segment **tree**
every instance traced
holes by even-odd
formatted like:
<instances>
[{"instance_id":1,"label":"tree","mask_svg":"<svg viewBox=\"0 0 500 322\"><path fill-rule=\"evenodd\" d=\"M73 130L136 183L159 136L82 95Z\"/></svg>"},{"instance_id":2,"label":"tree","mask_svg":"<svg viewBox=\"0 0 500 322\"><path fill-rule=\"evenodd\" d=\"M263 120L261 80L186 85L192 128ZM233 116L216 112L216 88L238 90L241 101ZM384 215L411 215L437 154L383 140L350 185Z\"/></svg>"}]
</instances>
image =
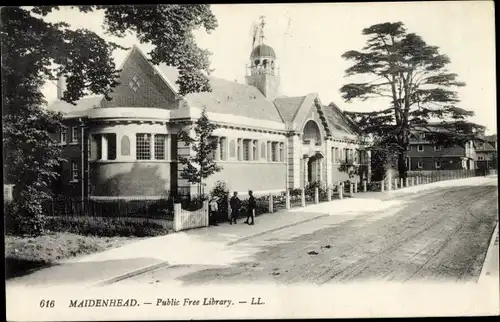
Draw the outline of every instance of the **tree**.
<instances>
[{"instance_id":1,"label":"tree","mask_svg":"<svg viewBox=\"0 0 500 322\"><path fill-rule=\"evenodd\" d=\"M178 135L178 140L191 148L194 154L187 157L179 156L178 159L180 163L184 165L184 167L181 173L181 177L185 179L190 183L198 185L198 194L201 195L204 193L205 180L213 174L222 170L222 167L216 163L213 157L216 149L217 142L211 139L213 131L219 127L215 124L210 122L206 112L206 108L204 108L199 119L195 123L194 131L195 133L195 137L190 136L189 131L181 131Z\"/></svg>"},{"instance_id":2,"label":"tree","mask_svg":"<svg viewBox=\"0 0 500 322\"><path fill-rule=\"evenodd\" d=\"M55 169L60 160L60 149L52 137L62 128L61 115L44 109L45 101L40 89L47 81L55 81L61 74L67 78L67 87L62 99L72 104L85 95L90 93L102 95L107 99L118 82L119 71L112 60L112 54L115 49L124 47L103 39L93 32L85 29L71 30L67 23L48 23L44 18L54 10L60 10L57 6L38 7L2 7L1 12L1 35L3 125L3 146L5 158L5 180L16 185L15 193L16 207L28 230L34 234L43 232L43 217L42 202L48 195L50 183L58 174ZM203 26L209 32L217 27L217 22L208 5L109 6L94 5L90 6L72 6L82 12L102 11L104 15L104 27L109 34L122 37L128 32L135 33L141 43L150 43L155 47L150 53L152 63L164 63L178 68L180 73L178 82L181 95L199 91L211 91L208 80L209 66L209 53L197 47L192 31Z\"/></svg>"},{"instance_id":3,"label":"tree","mask_svg":"<svg viewBox=\"0 0 500 322\"><path fill-rule=\"evenodd\" d=\"M344 53L342 57L355 63L346 70L346 76L363 76L371 79L366 81L346 84L341 89L342 97L348 102L357 99L364 101L379 98L385 99L388 103L388 107L375 112L344 112L356 122L364 134L370 134L378 138L380 143L396 151L398 159L398 170L401 178L406 177L405 159L410 136L419 133L425 133L428 140L436 144L447 146L464 143L475 138L475 131L483 127L465 120L474 113L455 106L459 101L456 89L466 84L457 80L458 75L447 71L446 66L451 62L448 57L440 53L438 47L429 45L418 35L407 32L402 22L391 23L387 22L368 27L361 32L368 37L366 45L361 51L351 50Z\"/></svg>"}]
</instances>

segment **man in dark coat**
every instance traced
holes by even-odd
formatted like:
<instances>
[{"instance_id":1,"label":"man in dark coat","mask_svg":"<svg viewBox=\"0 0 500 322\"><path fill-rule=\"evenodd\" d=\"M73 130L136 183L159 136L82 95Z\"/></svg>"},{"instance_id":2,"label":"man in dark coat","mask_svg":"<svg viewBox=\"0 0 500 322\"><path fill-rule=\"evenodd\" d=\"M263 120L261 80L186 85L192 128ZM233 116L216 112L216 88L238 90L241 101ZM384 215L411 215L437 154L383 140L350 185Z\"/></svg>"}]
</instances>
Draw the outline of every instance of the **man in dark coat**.
<instances>
[{"instance_id":1,"label":"man in dark coat","mask_svg":"<svg viewBox=\"0 0 500 322\"><path fill-rule=\"evenodd\" d=\"M245 222L246 223L250 225L254 225L254 220L256 205L256 201L252 191L251 190L248 192L249 196L249 203L248 207L247 218ZM249 220L251 217L251 222L249 222Z\"/></svg>"},{"instance_id":2,"label":"man in dark coat","mask_svg":"<svg viewBox=\"0 0 500 322\"><path fill-rule=\"evenodd\" d=\"M237 223L236 220L238 214L241 206L241 200L238 198L236 190L233 194L233 195L230 200L231 214L230 222L231 226L234 220L235 225Z\"/></svg>"}]
</instances>

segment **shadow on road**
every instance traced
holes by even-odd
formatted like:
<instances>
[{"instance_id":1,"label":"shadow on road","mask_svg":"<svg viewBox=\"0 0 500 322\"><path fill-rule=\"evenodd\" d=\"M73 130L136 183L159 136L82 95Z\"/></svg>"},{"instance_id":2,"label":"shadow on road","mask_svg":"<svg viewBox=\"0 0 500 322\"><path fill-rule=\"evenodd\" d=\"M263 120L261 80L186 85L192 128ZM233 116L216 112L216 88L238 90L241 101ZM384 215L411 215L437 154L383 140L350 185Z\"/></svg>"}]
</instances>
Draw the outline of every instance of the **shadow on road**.
<instances>
[{"instance_id":1,"label":"shadow on road","mask_svg":"<svg viewBox=\"0 0 500 322\"><path fill-rule=\"evenodd\" d=\"M6 257L5 262L5 268L6 280L16 277L18 277L33 273L34 272L41 269L50 267L54 264L43 261L24 260L10 257Z\"/></svg>"}]
</instances>

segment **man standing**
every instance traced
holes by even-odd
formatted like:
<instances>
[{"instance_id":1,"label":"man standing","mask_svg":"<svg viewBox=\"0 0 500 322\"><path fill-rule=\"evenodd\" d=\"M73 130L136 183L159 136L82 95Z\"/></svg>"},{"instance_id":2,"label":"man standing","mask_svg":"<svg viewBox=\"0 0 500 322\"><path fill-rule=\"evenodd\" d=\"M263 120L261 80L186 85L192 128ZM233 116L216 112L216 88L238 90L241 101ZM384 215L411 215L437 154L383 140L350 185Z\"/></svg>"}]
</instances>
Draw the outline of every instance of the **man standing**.
<instances>
[{"instance_id":1,"label":"man standing","mask_svg":"<svg viewBox=\"0 0 500 322\"><path fill-rule=\"evenodd\" d=\"M256 205L256 201L253 195L253 193L251 190L248 192L249 196L249 202L248 209L247 218L245 222L246 223L250 225L254 225L254 220ZM251 217L251 222L249 222L249 220Z\"/></svg>"},{"instance_id":2,"label":"man standing","mask_svg":"<svg viewBox=\"0 0 500 322\"><path fill-rule=\"evenodd\" d=\"M211 200L209 204L210 211L209 220L209 225L211 225L218 226L217 222L218 212L218 208L217 197L214 196Z\"/></svg>"},{"instance_id":3,"label":"man standing","mask_svg":"<svg viewBox=\"0 0 500 322\"><path fill-rule=\"evenodd\" d=\"M232 196L230 200L231 214L230 223L232 226L233 220L236 225L236 218L239 212L239 210L241 206L241 202L237 195L237 194L236 190L233 194L233 198Z\"/></svg>"}]
</instances>

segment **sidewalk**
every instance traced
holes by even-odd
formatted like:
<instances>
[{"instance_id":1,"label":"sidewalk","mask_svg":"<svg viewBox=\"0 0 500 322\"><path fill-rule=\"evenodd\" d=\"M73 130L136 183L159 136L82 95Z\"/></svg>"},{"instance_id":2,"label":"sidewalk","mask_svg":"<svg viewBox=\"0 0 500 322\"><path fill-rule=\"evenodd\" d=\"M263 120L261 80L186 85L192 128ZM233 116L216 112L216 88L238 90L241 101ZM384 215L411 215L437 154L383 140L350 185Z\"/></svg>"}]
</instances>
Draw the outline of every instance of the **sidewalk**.
<instances>
[{"instance_id":1,"label":"sidewalk","mask_svg":"<svg viewBox=\"0 0 500 322\"><path fill-rule=\"evenodd\" d=\"M495 285L498 285L500 271L499 270L499 252L500 254L499 240L498 223L493 234L485 259L478 282L479 283L487 283Z\"/></svg>"}]
</instances>

